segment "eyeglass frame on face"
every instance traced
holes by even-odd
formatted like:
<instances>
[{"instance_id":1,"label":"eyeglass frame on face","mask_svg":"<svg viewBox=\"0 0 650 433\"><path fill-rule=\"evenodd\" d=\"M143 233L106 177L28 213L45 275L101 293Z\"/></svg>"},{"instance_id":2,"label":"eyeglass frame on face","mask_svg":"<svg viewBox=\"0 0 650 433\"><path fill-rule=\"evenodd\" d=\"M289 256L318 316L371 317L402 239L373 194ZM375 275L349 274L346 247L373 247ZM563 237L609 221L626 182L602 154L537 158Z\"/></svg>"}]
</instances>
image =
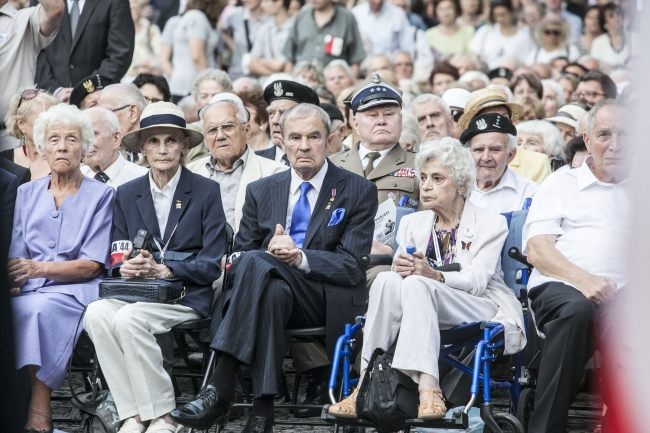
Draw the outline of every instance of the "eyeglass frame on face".
<instances>
[{"instance_id":1,"label":"eyeglass frame on face","mask_svg":"<svg viewBox=\"0 0 650 433\"><path fill-rule=\"evenodd\" d=\"M550 36L555 36L560 37L562 34L562 30L558 29L545 29L541 32L545 35Z\"/></svg>"},{"instance_id":2,"label":"eyeglass frame on face","mask_svg":"<svg viewBox=\"0 0 650 433\"><path fill-rule=\"evenodd\" d=\"M225 135L229 135L235 132L237 126L246 125L249 122L241 122L237 123L231 122L227 122L222 124L213 126L206 130L205 135L209 137L216 137L219 133L220 129Z\"/></svg>"},{"instance_id":3,"label":"eyeglass frame on face","mask_svg":"<svg viewBox=\"0 0 650 433\"><path fill-rule=\"evenodd\" d=\"M593 98L597 96L605 96L605 94L601 92L589 91L583 91L577 92L579 91L574 91L571 95L573 100L574 99L582 99L583 96L589 98Z\"/></svg>"},{"instance_id":4,"label":"eyeglass frame on face","mask_svg":"<svg viewBox=\"0 0 650 433\"><path fill-rule=\"evenodd\" d=\"M30 87L30 89L26 89L21 92L19 101L17 106L16 109L17 110L19 109L23 101L27 101L35 98L39 93L44 91L44 90L36 88L31 89Z\"/></svg>"},{"instance_id":5,"label":"eyeglass frame on face","mask_svg":"<svg viewBox=\"0 0 650 433\"><path fill-rule=\"evenodd\" d=\"M126 104L126 105L116 108L108 109L111 111L115 113L133 105L134 104Z\"/></svg>"}]
</instances>

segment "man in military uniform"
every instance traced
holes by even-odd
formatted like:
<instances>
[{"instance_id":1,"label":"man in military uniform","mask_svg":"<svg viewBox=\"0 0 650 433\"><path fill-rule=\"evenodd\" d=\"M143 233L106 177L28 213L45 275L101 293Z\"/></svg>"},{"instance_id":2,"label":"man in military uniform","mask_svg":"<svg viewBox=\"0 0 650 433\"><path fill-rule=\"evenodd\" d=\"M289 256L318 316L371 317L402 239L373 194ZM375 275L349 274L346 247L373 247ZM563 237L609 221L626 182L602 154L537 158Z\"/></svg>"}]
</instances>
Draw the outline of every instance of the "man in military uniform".
<instances>
[{"instance_id":1,"label":"man in military uniform","mask_svg":"<svg viewBox=\"0 0 650 433\"><path fill-rule=\"evenodd\" d=\"M353 115L351 121L361 140L349 150L330 156L330 160L338 166L358 174L375 183L378 191L378 199L380 204L390 199L399 207L417 208L418 204L419 190L418 180L415 175L414 164L415 154L402 149L398 143L401 132L402 119L401 108L402 100L399 92L389 84L383 83L376 74L371 82L358 89L353 95L350 102ZM393 245L385 245L373 239L372 254L393 254ZM369 272L368 279L370 284L374 276L382 267L375 267Z\"/></svg>"}]
</instances>

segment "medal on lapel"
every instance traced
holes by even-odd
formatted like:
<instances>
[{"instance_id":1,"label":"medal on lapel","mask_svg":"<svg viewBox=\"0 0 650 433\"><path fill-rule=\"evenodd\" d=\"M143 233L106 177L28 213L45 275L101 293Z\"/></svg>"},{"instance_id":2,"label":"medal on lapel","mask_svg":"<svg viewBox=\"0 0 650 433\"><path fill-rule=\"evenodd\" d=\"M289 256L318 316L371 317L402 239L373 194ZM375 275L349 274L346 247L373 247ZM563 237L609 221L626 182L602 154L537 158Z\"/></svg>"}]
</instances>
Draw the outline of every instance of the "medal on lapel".
<instances>
[{"instance_id":1,"label":"medal on lapel","mask_svg":"<svg viewBox=\"0 0 650 433\"><path fill-rule=\"evenodd\" d=\"M326 206L326 210L329 210L336 197L336 188L333 188L331 191L331 196Z\"/></svg>"},{"instance_id":2,"label":"medal on lapel","mask_svg":"<svg viewBox=\"0 0 650 433\"><path fill-rule=\"evenodd\" d=\"M182 208L182 204L180 200L177 200L175 204L176 209L180 209Z\"/></svg>"}]
</instances>

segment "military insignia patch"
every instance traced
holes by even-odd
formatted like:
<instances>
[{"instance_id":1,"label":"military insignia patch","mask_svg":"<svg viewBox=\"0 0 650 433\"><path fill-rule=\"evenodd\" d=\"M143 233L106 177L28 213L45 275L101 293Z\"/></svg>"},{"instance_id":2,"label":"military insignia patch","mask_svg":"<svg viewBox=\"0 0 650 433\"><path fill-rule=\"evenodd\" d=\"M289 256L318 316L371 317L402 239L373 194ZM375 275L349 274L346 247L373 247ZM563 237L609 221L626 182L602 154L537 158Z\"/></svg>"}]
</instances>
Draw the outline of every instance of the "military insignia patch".
<instances>
[{"instance_id":1,"label":"military insignia patch","mask_svg":"<svg viewBox=\"0 0 650 433\"><path fill-rule=\"evenodd\" d=\"M274 85L274 94L277 98L278 97L282 96L284 92L282 87L282 83L280 82L276 82Z\"/></svg>"},{"instance_id":2,"label":"military insignia patch","mask_svg":"<svg viewBox=\"0 0 650 433\"><path fill-rule=\"evenodd\" d=\"M487 127L488 126L486 121L484 119L480 119L476 121L476 128L479 130L485 130Z\"/></svg>"},{"instance_id":3,"label":"military insignia patch","mask_svg":"<svg viewBox=\"0 0 650 433\"><path fill-rule=\"evenodd\" d=\"M415 170L412 168L404 168L397 170L390 174L394 177L408 177L412 178L415 177Z\"/></svg>"},{"instance_id":4,"label":"military insignia patch","mask_svg":"<svg viewBox=\"0 0 650 433\"><path fill-rule=\"evenodd\" d=\"M95 90L94 84L93 84L92 80L87 80L83 82L83 86L87 93L93 93Z\"/></svg>"}]
</instances>

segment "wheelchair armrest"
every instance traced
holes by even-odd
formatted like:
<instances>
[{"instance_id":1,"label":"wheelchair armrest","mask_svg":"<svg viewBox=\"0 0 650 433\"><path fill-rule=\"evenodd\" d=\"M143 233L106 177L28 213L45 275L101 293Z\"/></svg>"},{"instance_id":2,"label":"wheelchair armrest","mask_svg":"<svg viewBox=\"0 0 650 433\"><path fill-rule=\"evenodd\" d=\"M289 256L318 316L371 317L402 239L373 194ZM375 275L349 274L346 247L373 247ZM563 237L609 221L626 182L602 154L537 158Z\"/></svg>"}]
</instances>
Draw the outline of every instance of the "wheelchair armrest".
<instances>
[{"instance_id":1,"label":"wheelchair armrest","mask_svg":"<svg viewBox=\"0 0 650 433\"><path fill-rule=\"evenodd\" d=\"M361 261L363 265L367 268L380 265L392 265L393 256L386 254L371 254L362 256Z\"/></svg>"},{"instance_id":2,"label":"wheelchair armrest","mask_svg":"<svg viewBox=\"0 0 650 433\"><path fill-rule=\"evenodd\" d=\"M520 252L519 248L515 247L512 247L508 249L508 256L520 263L521 263L527 267L527 268L531 269L534 267L527 261L527 257Z\"/></svg>"}]
</instances>

